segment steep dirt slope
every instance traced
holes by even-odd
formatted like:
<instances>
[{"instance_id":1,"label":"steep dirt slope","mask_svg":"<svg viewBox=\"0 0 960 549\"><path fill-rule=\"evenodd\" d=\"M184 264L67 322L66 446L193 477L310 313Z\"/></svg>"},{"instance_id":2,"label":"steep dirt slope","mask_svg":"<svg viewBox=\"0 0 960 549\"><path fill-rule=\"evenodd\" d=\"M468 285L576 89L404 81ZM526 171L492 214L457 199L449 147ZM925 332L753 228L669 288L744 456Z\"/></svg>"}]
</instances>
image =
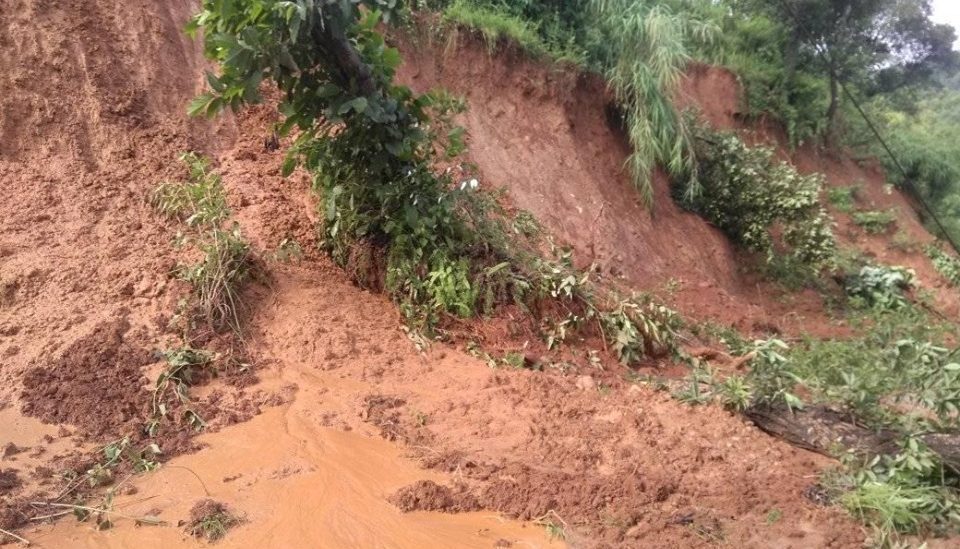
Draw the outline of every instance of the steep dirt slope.
<instances>
[{"instance_id":1,"label":"steep dirt slope","mask_svg":"<svg viewBox=\"0 0 960 549\"><path fill-rule=\"evenodd\" d=\"M603 272L626 280L631 286L661 295L689 317L732 325L746 332L780 332L828 336L843 332L843 327L832 321L820 298L812 292L791 293L761 279L750 266L753 261L736 250L724 235L699 217L679 208L670 197L669 181L662 172L655 173L653 208L643 206L624 166L630 146L609 115L610 96L600 78L548 66L508 47L493 55L481 39L462 31L454 42L437 41L428 35L407 36L400 43L406 57L400 78L421 91L440 86L465 96L471 108L462 119L470 134L469 158L479 166L482 186L507 188L514 204L535 214L561 241L573 245L580 265L598 264ZM829 186L862 184L863 207L898 210L898 224L918 246L910 254L892 248L890 235L871 236L854 227L845 213L837 216L841 244L865 251L883 261L915 268L925 286L935 288L939 306L950 313L958 310L957 292L949 291L919 248L932 240L906 199L897 191L886 192L884 174L876 168L859 166L848 158L826 155L809 146L793 153L780 145L781 157L792 160L802 172L826 173ZM734 75L722 69L696 65L679 89L679 104L696 108L707 122L720 129L737 129L751 142L780 144L784 140L774 128L761 130L739 118L739 86Z\"/></svg>"}]
</instances>

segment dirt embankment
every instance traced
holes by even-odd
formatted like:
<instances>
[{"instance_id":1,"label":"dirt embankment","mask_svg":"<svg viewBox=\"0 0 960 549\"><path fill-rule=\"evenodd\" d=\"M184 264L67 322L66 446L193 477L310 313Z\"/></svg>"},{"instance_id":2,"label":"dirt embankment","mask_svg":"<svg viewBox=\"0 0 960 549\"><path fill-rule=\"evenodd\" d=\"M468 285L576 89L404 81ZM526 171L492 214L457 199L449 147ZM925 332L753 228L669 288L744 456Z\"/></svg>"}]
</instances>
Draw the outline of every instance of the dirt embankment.
<instances>
[{"instance_id":1,"label":"dirt embankment","mask_svg":"<svg viewBox=\"0 0 960 549\"><path fill-rule=\"evenodd\" d=\"M312 200L305 177L280 178L281 152L262 147L277 114L268 105L210 125L185 119L182 105L197 91L203 66L196 48L180 32L192 2L6 0L0 24L0 73L0 341L0 444L9 439L16 448L2 463L0 527L22 524L25 510L11 503L52 497L64 487L57 474L76 453L116 439L137 424L136 412L158 368L147 352L177 343L168 321L187 290L170 273L180 255L170 244L178 227L157 217L143 199L159 180L181 175L174 156L187 149L212 155L244 233L264 257L268 276L246 291L247 349L261 382L241 389L218 382L196 392L212 421L201 452L175 458L158 471L130 481L137 493L117 498L127 514L157 514L172 524L187 518L193 502L208 496L224 502L245 519L223 542L226 546L292 546L307 538L330 545L490 546L513 542L547 546L546 523L577 546L705 546L722 540L747 546L857 546L862 530L836 509L822 508L804 495L827 461L769 438L739 419L714 408L691 408L627 379L622 367L539 372L492 369L453 346L438 344L421 355L400 330L400 316L388 300L356 288L316 250ZM484 185L508 187L515 203L535 213L559 239L574 244L583 262L593 261L641 289L657 289L678 280L676 299L683 313L755 327L769 324L800 330L822 323L822 307L813 295L785 301L738 270L739 255L715 229L674 206L660 177L654 214L638 204L622 170L626 147L607 124L601 83L552 71L517 57L493 58L475 44L440 62L428 46L409 56L403 75L420 86L439 82L469 97L471 109L464 119ZM114 532L100 533L66 522L26 530L23 534L50 547L195 544L174 527L142 528L118 520ZM292 265L273 261L269 254L286 239L297 239L306 256ZM406 509L487 510L473 514L402 513L390 500ZM537 527L501 520L490 513L540 521Z\"/></svg>"},{"instance_id":2,"label":"dirt embankment","mask_svg":"<svg viewBox=\"0 0 960 549\"><path fill-rule=\"evenodd\" d=\"M436 42L428 35L406 38L400 43L406 60L399 77L419 91L441 86L464 96L471 107L462 119L469 132L469 158L479 166L482 186L507 188L514 204L533 213L560 241L574 246L580 266L596 263L605 274L621 278L633 287L658 294L691 319L717 321L757 335L782 332L794 335L832 336L845 331L829 314L816 292L790 292L757 276L754 259L738 251L723 234L699 217L681 209L671 200L669 180L663 172L655 173L653 208L645 207L632 187L625 162L630 146L610 118L610 96L600 78L549 66L508 48L493 56L481 39L461 31L457 43ZM950 315L960 311L960 302L922 253L922 246L932 241L906 197L887 188L884 173L873 165L861 165L842 154L832 154L807 146L791 152L775 127L742 118L737 77L723 69L695 65L679 89L679 104L695 107L712 127L740 130L749 142L778 144L780 157L791 160L804 173L824 173L829 186L861 185L859 206L869 209L896 209L898 227L883 235L868 235L852 223L849 215L834 211L840 245L860 250L882 262L915 268L923 285L934 289L939 307ZM892 235L899 229L914 246L908 252L893 243Z\"/></svg>"}]
</instances>

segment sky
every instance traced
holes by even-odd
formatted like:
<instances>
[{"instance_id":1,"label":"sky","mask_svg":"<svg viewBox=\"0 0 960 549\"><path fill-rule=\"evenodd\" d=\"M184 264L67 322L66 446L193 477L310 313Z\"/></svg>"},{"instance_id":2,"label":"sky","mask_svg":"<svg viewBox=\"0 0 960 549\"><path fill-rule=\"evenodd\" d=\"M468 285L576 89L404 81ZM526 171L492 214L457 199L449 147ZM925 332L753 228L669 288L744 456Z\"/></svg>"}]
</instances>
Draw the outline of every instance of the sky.
<instances>
[{"instance_id":1,"label":"sky","mask_svg":"<svg viewBox=\"0 0 960 549\"><path fill-rule=\"evenodd\" d=\"M938 22L950 24L958 29L958 34L960 34L960 0L932 0L934 10L933 19ZM953 47L957 50L960 41Z\"/></svg>"}]
</instances>

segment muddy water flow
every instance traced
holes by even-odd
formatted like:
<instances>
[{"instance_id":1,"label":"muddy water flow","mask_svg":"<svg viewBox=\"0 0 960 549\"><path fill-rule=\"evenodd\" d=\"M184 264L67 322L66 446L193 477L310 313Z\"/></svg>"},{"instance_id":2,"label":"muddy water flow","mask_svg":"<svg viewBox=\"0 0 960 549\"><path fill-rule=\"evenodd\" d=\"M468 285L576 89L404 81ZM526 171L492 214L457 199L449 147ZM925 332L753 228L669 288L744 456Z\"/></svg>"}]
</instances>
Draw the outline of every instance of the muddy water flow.
<instances>
[{"instance_id":1,"label":"muddy water flow","mask_svg":"<svg viewBox=\"0 0 960 549\"><path fill-rule=\"evenodd\" d=\"M201 438L209 447L196 454L176 458L159 470L135 481L136 493L116 499L115 510L129 516L158 515L168 526L136 526L133 521L117 518L113 529L97 533L89 525L66 521L24 532L37 547L144 548L197 547L176 523L187 518L193 503L208 496L226 504L244 518L243 524L228 534L219 547L293 548L298 547L413 547L493 547L498 540L508 540L516 547L561 547L559 542L550 543L541 527L506 520L493 512L458 514L402 513L385 499L398 488L423 478L443 481L441 476L425 472L401 455L400 449L390 443L358 433L318 426L315 408L310 407L322 378L293 370L286 370L281 376L300 385L299 396L290 404L271 409L250 421Z\"/></svg>"}]
</instances>

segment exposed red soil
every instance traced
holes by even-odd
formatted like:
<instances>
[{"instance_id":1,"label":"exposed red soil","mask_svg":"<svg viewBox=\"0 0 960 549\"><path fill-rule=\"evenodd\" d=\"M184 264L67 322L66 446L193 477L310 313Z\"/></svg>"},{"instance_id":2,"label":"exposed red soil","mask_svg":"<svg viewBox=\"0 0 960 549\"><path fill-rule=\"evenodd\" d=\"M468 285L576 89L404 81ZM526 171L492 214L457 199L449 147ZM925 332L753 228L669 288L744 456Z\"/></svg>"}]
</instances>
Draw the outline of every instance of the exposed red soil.
<instances>
[{"instance_id":1,"label":"exposed red soil","mask_svg":"<svg viewBox=\"0 0 960 549\"><path fill-rule=\"evenodd\" d=\"M224 181L236 219L264 260L268 275L245 290L247 350L256 370L273 375L292 370L312 384L305 387L213 382L195 395L212 430L246 420L265 408L298 399L314 399L316 424L392 439L430 468L452 474L457 484L417 483L393 496L401 508L455 511L482 508L516 517L561 523L573 545L588 547L707 546L718 540L749 547L858 547L862 529L837 508L823 508L804 495L830 461L775 440L719 408L691 408L628 378L630 372L606 360L601 369L588 365L584 354L600 342L574 346L575 364L569 371L493 369L453 345L437 344L421 355L400 329L401 316L387 298L359 289L316 250L315 205L305 176L280 177L282 152L263 147L277 116L272 106L257 107L212 125L185 120L182 106L199 88L202 64L196 47L179 34L192 2L10 0L0 21L0 46L15 53L0 59L0 176L6 194L0 208L0 402L63 427L63 437L36 438L33 448L82 442L75 429L99 445L124 435L139 423L135 408L153 379L148 352L178 343L168 321L187 291L170 273L182 254L170 245L178 227L154 214L143 198L159 180L182 176L174 156L185 149L211 154ZM751 331L834 332L818 295L787 293L742 271L744 259L715 228L672 204L664 176L657 175L654 212L639 203L622 168L627 146L607 121L604 89L597 79L562 73L517 56L490 57L481 46L467 44L442 61L435 47L408 48L403 77L419 87L440 83L469 97L471 108L464 118L484 188L506 186L515 205L532 211L558 239L574 245L581 265L597 261L604 273L639 289L657 292L694 320L713 319ZM17 477L24 483L0 499L0 528L20 524L30 512L21 502L37 488L47 498L64 488L47 474L69 457L58 450ZM719 102L706 109L734 112L720 97L736 97L730 78L708 70L689 89ZM804 169L827 165L833 185L870 171L811 153L797 161ZM895 256L878 237L855 236L849 241L906 263L933 280L917 255ZM280 244L290 239L298 241L305 257L288 265L270 258ZM909 206L898 194L865 189L865 198ZM918 239L928 238L906 208L900 223ZM781 512L781 521L766 521L771 511Z\"/></svg>"}]
</instances>

